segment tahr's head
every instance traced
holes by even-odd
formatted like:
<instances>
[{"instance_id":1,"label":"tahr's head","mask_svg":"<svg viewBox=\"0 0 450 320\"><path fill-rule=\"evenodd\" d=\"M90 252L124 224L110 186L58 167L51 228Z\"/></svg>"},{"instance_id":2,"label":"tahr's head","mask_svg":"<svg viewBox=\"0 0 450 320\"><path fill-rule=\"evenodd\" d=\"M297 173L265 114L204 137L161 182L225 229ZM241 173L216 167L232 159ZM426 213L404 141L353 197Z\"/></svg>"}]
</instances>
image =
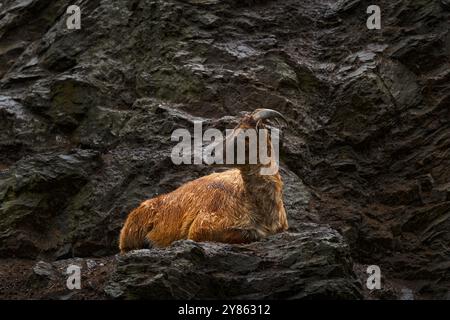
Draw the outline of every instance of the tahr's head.
<instances>
[{"instance_id":1,"label":"tahr's head","mask_svg":"<svg viewBox=\"0 0 450 320\"><path fill-rule=\"evenodd\" d=\"M268 126L268 121L275 120L278 125L278 120L281 119L287 123L286 119L280 112L270 109L255 109L257 110L243 116L236 127L225 137L223 141L219 142L220 146L218 151L221 152L224 160L224 165L229 166L236 167L246 172L254 172L259 171L262 175L265 170L269 174L275 174L278 169L279 130L273 127Z\"/></svg>"}]
</instances>

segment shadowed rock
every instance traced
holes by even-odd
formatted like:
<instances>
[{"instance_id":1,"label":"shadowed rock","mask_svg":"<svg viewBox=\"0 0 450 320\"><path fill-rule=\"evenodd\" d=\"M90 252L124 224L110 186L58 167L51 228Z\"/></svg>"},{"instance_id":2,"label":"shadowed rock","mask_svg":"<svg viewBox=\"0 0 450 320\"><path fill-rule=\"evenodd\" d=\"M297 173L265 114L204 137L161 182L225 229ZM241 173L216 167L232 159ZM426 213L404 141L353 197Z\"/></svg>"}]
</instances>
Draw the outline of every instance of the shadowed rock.
<instances>
[{"instance_id":1,"label":"shadowed rock","mask_svg":"<svg viewBox=\"0 0 450 320\"><path fill-rule=\"evenodd\" d=\"M237 246L215 243L198 243L188 240L179 241L165 249L150 249L136 250L118 257L117 269L105 290L111 297L127 299L310 299L314 298L327 299L360 299L359 287L352 270L352 264L347 246L340 235L331 229L312 224L303 224L299 233L285 233L273 236L263 241Z\"/></svg>"}]
</instances>

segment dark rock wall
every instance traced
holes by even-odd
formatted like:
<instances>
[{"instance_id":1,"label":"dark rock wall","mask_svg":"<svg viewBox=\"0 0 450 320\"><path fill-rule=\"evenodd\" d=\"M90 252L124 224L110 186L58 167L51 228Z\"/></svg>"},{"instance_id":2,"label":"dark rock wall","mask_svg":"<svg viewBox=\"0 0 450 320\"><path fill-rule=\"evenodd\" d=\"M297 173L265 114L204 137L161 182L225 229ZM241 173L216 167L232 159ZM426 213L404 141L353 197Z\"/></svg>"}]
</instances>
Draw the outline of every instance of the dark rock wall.
<instances>
[{"instance_id":1,"label":"dark rock wall","mask_svg":"<svg viewBox=\"0 0 450 320\"><path fill-rule=\"evenodd\" d=\"M174 166L170 159L170 133L177 128L192 128L192 120L205 119L205 126L230 127L242 112L265 106L284 112L290 123L284 132L281 154L286 206L293 231L301 231L302 222L328 223L345 237L354 260L361 264L378 264L388 277L413 281L419 294L445 298L450 286L450 124L450 42L448 1L376 1L382 12L382 30L367 30L366 25L368 1L290 1L151 0L87 1L4 0L0 11L0 257L61 259L76 256L104 256L116 253L118 232L127 213L143 199L172 190L183 183L212 171L206 166ZM65 10L70 3L81 6L81 30L67 30Z\"/></svg>"}]
</instances>

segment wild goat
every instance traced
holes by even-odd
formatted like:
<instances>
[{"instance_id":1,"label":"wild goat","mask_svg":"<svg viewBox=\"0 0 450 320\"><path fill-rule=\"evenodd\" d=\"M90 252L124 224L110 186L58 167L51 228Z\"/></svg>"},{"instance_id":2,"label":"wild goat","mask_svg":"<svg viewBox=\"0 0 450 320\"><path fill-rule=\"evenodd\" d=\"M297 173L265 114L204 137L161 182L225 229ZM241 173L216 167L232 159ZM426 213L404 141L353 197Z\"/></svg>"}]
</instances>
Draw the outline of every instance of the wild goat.
<instances>
[{"instance_id":1,"label":"wild goat","mask_svg":"<svg viewBox=\"0 0 450 320\"><path fill-rule=\"evenodd\" d=\"M119 247L122 253L132 250L149 246L166 247L176 240L189 239L196 241L209 241L231 243L245 243L255 241L269 235L281 232L288 228L288 224L282 196L282 180L277 168L273 175L263 175L259 172L262 167L274 165L272 142L269 134L266 134L267 144L270 148L270 163L265 165L259 162L252 164L247 163L234 165L235 168L223 172L211 174L189 182L171 192L145 201L130 213L121 231ZM269 109L257 109L253 113L245 115L231 134L223 141L226 145L238 132L251 128L257 130L267 127L265 121L271 118L284 118L279 112Z\"/></svg>"}]
</instances>

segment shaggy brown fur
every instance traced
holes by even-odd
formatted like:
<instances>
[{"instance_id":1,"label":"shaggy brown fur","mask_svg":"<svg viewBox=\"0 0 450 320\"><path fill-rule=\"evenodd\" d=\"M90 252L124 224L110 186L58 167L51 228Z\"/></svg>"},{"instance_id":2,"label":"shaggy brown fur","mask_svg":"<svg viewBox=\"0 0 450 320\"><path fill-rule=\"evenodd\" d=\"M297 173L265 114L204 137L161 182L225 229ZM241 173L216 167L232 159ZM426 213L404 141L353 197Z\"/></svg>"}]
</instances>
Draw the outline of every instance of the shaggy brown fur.
<instances>
[{"instance_id":1,"label":"shaggy brown fur","mask_svg":"<svg viewBox=\"0 0 450 320\"><path fill-rule=\"evenodd\" d=\"M178 239L191 239L195 241L210 241L230 243L244 243L258 240L268 235L284 231L288 228L287 218L282 199L282 181L279 173L272 175L260 175L261 165L256 165L236 165L236 168L219 173L214 173L187 183L172 192L145 201L130 213L121 231L119 247L122 253L130 250L142 248L147 244L162 247L167 246ZM255 121L251 115L243 118L241 122L235 130L265 126L261 121Z\"/></svg>"}]
</instances>

